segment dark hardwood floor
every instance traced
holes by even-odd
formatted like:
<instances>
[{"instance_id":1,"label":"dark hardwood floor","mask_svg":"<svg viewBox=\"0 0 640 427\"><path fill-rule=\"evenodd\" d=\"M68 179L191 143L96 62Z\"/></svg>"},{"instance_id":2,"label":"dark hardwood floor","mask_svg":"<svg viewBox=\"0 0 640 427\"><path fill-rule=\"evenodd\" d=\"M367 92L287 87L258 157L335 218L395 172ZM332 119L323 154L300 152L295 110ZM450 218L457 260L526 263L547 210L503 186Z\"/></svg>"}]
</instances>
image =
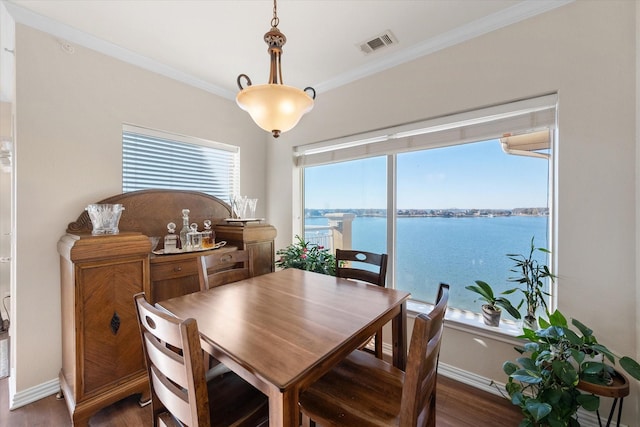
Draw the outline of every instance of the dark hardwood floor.
<instances>
[{"instance_id":1,"label":"dark hardwood floor","mask_svg":"<svg viewBox=\"0 0 640 427\"><path fill-rule=\"evenodd\" d=\"M502 398L454 381L441 376L438 381L437 427L469 427L486 426L513 427L518 426L521 417L518 409ZM54 395L12 411L8 411L8 379L0 379L0 426L13 427L33 427L46 426L65 427L71 425L70 418L64 401L56 399ZM104 409L91 418L90 427L118 427L151 426L150 405L142 408L137 404L137 396L132 396Z\"/></svg>"}]
</instances>

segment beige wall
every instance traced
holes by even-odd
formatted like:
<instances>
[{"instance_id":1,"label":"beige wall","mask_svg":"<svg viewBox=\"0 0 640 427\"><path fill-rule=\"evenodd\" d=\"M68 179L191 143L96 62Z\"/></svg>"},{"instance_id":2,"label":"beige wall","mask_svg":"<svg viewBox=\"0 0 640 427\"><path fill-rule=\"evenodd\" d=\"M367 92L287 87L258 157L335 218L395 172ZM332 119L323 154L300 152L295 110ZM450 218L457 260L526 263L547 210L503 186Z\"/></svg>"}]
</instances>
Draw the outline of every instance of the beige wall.
<instances>
[{"instance_id":1,"label":"beige wall","mask_svg":"<svg viewBox=\"0 0 640 427\"><path fill-rule=\"evenodd\" d=\"M265 201L259 209L278 229L277 248L291 241L298 208L299 185L295 180L290 146L326 139L555 91L560 93L557 208L558 299L561 310L593 327L603 343L619 353L639 357L638 282L636 278L636 124L635 57L636 2L629 1L578 1L564 7L332 91L319 94L314 110L292 131L275 141L256 128L234 103L79 47L72 56L62 51L53 37L20 25L17 29L17 121L16 166L17 194L16 313L14 321L16 391L21 392L56 377L60 366L59 268L55 246L67 223L75 218L89 202L120 192L120 124L127 122L242 146L242 191ZM500 363L515 356L510 346L502 343L494 350L485 349L492 340L448 329L442 352L442 362L503 382ZM625 421L632 426L640 413L637 384L632 398L625 400Z\"/></svg>"},{"instance_id":2,"label":"beige wall","mask_svg":"<svg viewBox=\"0 0 640 427\"><path fill-rule=\"evenodd\" d=\"M292 188L291 192L269 191L270 215L279 231L277 248L291 241L291 226L298 212L290 207L299 194L291 172L291 146L365 131L557 91L559 95L559 135L556 215L558 292L558 307L568 316L577 318L593 328L602 342L618 353L638 357L638 304L636 270L636 202L635 57L636 1L578 1L555 10L326 93L319 93L314 111L295 129L269 147L269 189ZM444 363L504 382L506 378L500 369L502 361L518 356L509 345L500 344L498 351L485 349L473 334L449 330L445 336L441 359ZM639 417L638 383L632 399L625 401L625 418L631 426ZM484 345L492 342L483 338Z\"/></svg>"},{"instance_id":3,"label":"beige wall","mask_svg":"<svg viewBox=\"0 0 640 427\"><path fill-rule=\"evenodd\" d=\"M15 151L17 194L16 308L13 333L15 338L15 389L19 392L56 378L61 365L59 266L56 244L69 222L75 220L87 204L121 192L121 135L123 122L241 146L241 192L265 200L265 134L252 124L249 117L232 102L78 46L72 55L63 51L54 37L21 25L17 25L17 139ZM261 216L265 213L264 203L259 209Z\"/></svg>"}]
</instances>

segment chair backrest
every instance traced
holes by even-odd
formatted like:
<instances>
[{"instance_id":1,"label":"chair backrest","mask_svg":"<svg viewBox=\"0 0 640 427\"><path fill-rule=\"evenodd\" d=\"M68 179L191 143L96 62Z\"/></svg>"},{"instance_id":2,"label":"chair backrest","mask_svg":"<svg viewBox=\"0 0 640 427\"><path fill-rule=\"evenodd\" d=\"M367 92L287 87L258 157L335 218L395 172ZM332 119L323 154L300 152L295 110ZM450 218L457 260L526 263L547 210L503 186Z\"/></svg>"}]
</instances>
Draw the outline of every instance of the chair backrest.
<instances>
[{"instance_id":1,"label":"chair backrest","mask_svg":"<svg viewBox=\"0 0 640 427\"><path fill-rule=\"evenodd\" d=\"M400 418L400 427L417 426L435 426L435 403L438 363L441 340L443 332L444 317L448 303L449 293L449 285L441 283L439 288L435 306L429 314L420 314L416 317L410 344L405 373L405 381L403 387Z\"/></svg>"},{"instance_id":2,"label":"chair backrest","mask_svg":"<svg viewBox=\"0 0 640 427\"><path fill-rule=\"evenodd\" d=\"M378 254L370 252L354 250L348 250L336 249L336 277L359 280L363 281L384 287L386 286L387 254ZM359 268L358 263L370 264L378 267L377 271L371 271Z\"/></svg>"},{"instance_id":3,"label":"chair backrest","mask_svg":"<svg viewBox=\"0 0 640 427\"><path fill-rule=\"evenodd\" d=\"M147 302L143 293L134 296L149 378L152 402L153 426L160 424L159 420L161 416L165 421L167 412L184 424L193 427L210 427L210 419L208 393L197 321L190 319L181 320L157 309Z\"/></svg>"},{"instance_id":4,"label":"chair backrest","mask_svg":"<svg viewBox=\"0 0 640 427\"><path fill-rule=\"evenodd\" d=\"M200 289L204 290L229 283L249 278L250 274L250 255L248 250L238 250L229 252L214 252L210 254L200 256L198 269L200 285Z\"/></svg>"}]
</instances>

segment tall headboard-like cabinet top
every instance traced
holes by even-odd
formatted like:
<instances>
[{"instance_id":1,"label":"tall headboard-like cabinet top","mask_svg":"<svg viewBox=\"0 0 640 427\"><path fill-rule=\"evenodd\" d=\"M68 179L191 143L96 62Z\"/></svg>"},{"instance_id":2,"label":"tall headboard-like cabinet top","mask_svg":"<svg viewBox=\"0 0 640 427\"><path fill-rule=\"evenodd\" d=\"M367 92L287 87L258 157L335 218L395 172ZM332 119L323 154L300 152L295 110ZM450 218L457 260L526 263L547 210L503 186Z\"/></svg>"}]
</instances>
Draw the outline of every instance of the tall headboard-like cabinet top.
<instances>
[{"instance_id":1,"label":"tall headboard-like cabinet top","mask_svg":"<svg viewBox=\"0 0 640 427\"><path fill-rule=\"evenodd\" d=\"M224 219L231 217L231 208L229 204L213 196L194 191L176 190L152 189L119 194L95 203L104 204L122 204L124 208L119 224L120 232L132 231L141 233L147 236L164 236L167 232L167 227L168 222L175 222L179 231L182 225L182 209L190 209L189 219L190 224L196 222L202 228L203 221L207 219L211 220L213 225L225 223ZM92 227L87 211L83 211L76 221L69 223L67 232L73 234L91 233Z\"/></svg>"}]
</instances>

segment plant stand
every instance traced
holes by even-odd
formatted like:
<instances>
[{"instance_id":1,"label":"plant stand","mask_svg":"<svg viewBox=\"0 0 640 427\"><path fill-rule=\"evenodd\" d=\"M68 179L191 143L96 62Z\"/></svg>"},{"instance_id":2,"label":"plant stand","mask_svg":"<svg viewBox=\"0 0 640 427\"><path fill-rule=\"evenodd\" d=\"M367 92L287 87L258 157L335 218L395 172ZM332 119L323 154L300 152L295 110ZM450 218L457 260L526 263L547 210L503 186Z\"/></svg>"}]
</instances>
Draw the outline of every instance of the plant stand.
<instances>
[{"instance_id":1,"label":"plant stand","mask_svg":"<svg viewBox=\"0 0 640 427\"><path fill-rule=\"evenodd\" d=\"M620 402L618 409L617 423L616 426L620 426L621 415L623 402L624 397L628 396L630 392L629 383L626 377L621 373L615 370L612 378L613 382L609 385L604 385L591 383L581 380L578 384L577 389L600 396L614 398L613 403L608 417L606 426L609 427L615 411L618 400L619 398ZM598 418L599 426L602 427L599 410L596 411Z\"/></svg>"}]
</instances>

